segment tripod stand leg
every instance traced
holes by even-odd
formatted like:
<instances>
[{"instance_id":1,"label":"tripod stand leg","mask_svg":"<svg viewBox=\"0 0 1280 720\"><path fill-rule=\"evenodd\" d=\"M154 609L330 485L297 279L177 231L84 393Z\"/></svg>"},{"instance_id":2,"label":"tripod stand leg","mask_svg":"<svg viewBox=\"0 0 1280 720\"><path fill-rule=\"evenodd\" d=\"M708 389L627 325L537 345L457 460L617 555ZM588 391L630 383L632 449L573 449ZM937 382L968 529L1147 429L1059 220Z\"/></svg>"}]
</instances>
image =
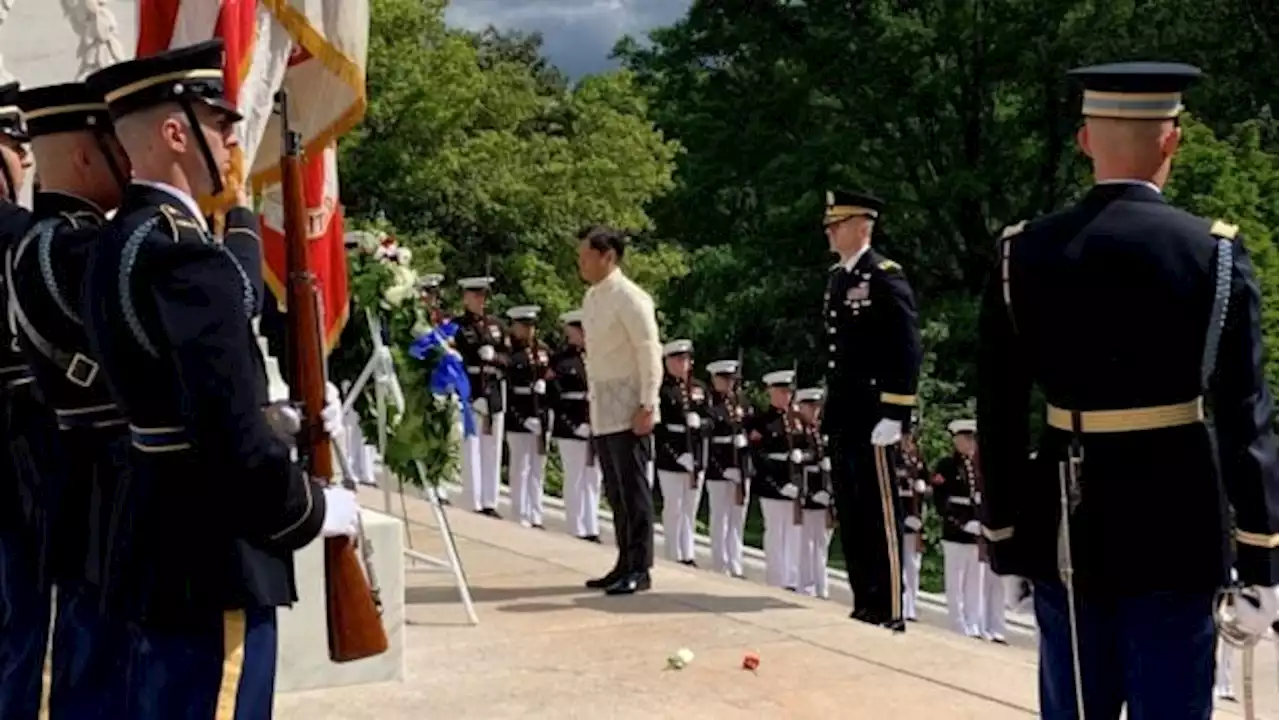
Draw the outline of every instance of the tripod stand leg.
<instances>
[{"instance_id":1,"label":"tripod stand leg","mask_svg":"<svg viewBox=\"0 0 1280 720\"><path fill-rule=\"evenodd\" d=\"M453 572L461 601L472 625L477 625L479 621L470 592L468 582L457 549L455 538L448 520L447 514L439 499L435 486L426 481L425 474L425 469L420 461L416 464L419 476L423 479L445 548L448 563Z\"/></svg>"}]
</instances>

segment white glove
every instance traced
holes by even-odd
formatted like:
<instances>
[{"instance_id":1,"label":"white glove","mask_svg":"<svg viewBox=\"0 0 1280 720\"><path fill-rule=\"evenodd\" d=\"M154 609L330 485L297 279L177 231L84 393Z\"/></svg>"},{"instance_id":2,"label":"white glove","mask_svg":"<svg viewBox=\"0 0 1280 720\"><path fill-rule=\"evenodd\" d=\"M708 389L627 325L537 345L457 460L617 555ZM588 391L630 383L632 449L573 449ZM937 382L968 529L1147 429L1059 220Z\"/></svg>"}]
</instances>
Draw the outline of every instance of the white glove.
<instances>
[{"instance_id":1,"label":"white glove","mask_svg":"<svg viewBox=\"0 0 1280 720\"><path fill-rule=\"evenodd\" d=\"M925 481L921 479L917 479L913 485L914 491L919 494L924 494L927 490L927 485Z\"/></svg>"},{"instance_id":2,"label":"white glove","mask_svg":"<svg viewBox=\"0 0 1280 720\"><path fill-rule=\"evenodd\" d=\"M902 425L901 421L885 418L880 420L873 429L871 436L871 444L882 447L892 445L901 441L902 437Z\"/></svg>"},{"instance_id":3,"label":"white glove","mask_svg":"<svg viewBox=\"0 0 1280 720\"><path fill-rule=\"evenodd\" d=\"M723 471L723 475L724 479L740 484L742 481L742 474L740 469L736 468L728 468Z\"/></svg>"},{"instance_id":4,"label":"white glove","mask_svg":"<svg viewBox=\"0 0 1280 720\"><path fill-rule=\"evenodd\" d=\"M495 351L493 347L489 345L485 345L480 348L478 352L478 356L482 361L487 362L492 361L495 356Z\"/></svg>"},{"instance_id":5,"label":"white glove","mask_svg":"<svg viewBox=\"0 0 1280 720\"><path fill-rule=\"evenodd\" d=\"M686 415L686 426L695 430L701 428L701 418L697 413L691 412Z\"/></svg>"},{"instance_id":6,"label":"white glove","mask_svg":"<svg viewBox=\"0 0 1280 720\"><path fill-rule=\"evenodd\" d=\"M793 449L790 453L789 457L791 463L795 464L799 464L803 462L804 456L803 452L799 449Z\"/></svg>"},{"instance_id":7,"label":"white glove","mask_svg":"<svg viewBox=\"0 0 1280 720\"><path fill-rule=\"evenodd\" d=\"M531 433L537 434L541 432L542 426L541 421L536 418L526 418L522 425Z\"/></svg>"},{"instance_id":8,"label":"white glove","mask_svg":"<svg viewBox=\"0 0 1280 720\"><path fill-rule=\"evenodd\" d=\"M489 410L486 398L480 397L482 398L476 398L472 403L473 410L477 413L485 415L489 414Z\"/></svg>"},{"instance_id":9,"label":"white glove","mask_svg":"<svg viewBox=\"0 0 1280 720\"><path fill-rule=\"evenodd\" d=\"M831 498L829 493L825 490L820 490L812 495L812 500L817 504L825 506L829 504Z\"/></svg>"},{"instance_id":10,"label":"white glove","mask_svg":"<svg viewBox=\"0 0 1280 720\"><path fill-rule=\"evenodd\" d=\"M982 498L981 491L975 489L972 496L973 503L980 506Z\"/></svg>"},{"instance_id":11,"label":"white glove","mask_svg":"<svg viewBox=\"0 0 1280 720\"><path fill-rule=\"evenodd\" d=\"M904 519L904 527L911 531L918 532L922 526L921 518L914 516L909 516Z\"/></svg>"},{"instance_id":12,"label":"white glove","mask_svg":"<svg viewBox=\"0 0 1280 720\"><path fill-rule=\"evenodd\" d=\"M733 445L739 449L747 447L748 443L748 439L746 434L739 434L734 436Z\"/></svg>"},{"instance_id":13,"label":"white glove","mask_svg":"<svg viewBox=\"0 0 1280 720\"><path fill-rule=\"evenodd\" d=\"M577 426L574 431L575 435L582 438L589 438L591 434L590 424L584 423Z\"/></svg>"},{"instance_id":14,"label":"white glove","mask_svg":"<svg viewBox=\"0 0 1280 720\"><path fill-rule=\"evenodd\" d=\"M831 472L831 466L830 457L823 457L819 464L820 469L825 472Z\"/></svg>"},{"instance_id":15,"label":"white glove","mask_svg":"<svg viewBox=\"0 0 1280 720\"><path fill-rule=\"evenodd\" d=\"M325 513L321 533L323 537L354 536L358 533L359 506L354 492L340 486L330 486L323 489L325 500Z\"/></svg>"},{"instance_id":16,"label":"white glove","mask_svg":"<svg viewBox=\"0 0 1280 720\"><path fill-rule=\"evenodd\" d=\"M326 382L326 404L322 411L321 416L324 427L329 436L335 439L343 437L345 433L345 425L343 421L343 415L341 398L337 388L332 382Z\"/></svg>"},{"instance_id":17,"label":"white glove","mask_svg":"<svg viewBox=\"0 0 1280 720\"><path fill-rule=\"evenodd\" d=\"M532 389L533 393L541 395L546 393L546 385L545 380L539 379L533 383Z\"/></svg>"},{"instance_id":18,"label":"white glove","mask_svg":"<svg viewBox=\"0 0 1280 720\"><path fill-rule=\"evenodd\" d=\"M964 524L963 531L969 534L975 535L979 535L981 531L979 520L972 520Z\"/></svg>"},{"instance_id":19,"label":"white glove","mask_svg":"<svg viewBox=\"0 0 1280 720\"><path fill-rule=\"evenodd\" d=\"M1231 591L1230 596L1232 603L1228 611L1233 626L1255 638L1264 637L1280 613L1280 596L1276 587L1250 586Z\"/></svg>"},{"instance_id":20,"label":"white glove","mask_svg":"<svg viewBox=\"0 0 1280 720\"><path fill-rule=\"evenodd\" d=\"M687 471L693 471L694 467L694 460L691 454L686 452L679 456L676 460L677 463Z\"/></svg>"},{"instance_id":21,"label":"white glove","mask_svg":"<svg viewBox=\"0 0 1280 720\"><path fill-rule=\"evenodd\" d=\"M779 492L787 499L795 499L798 495L798 488L794 484L788 483Z\"/></svg>"}]
</instances>

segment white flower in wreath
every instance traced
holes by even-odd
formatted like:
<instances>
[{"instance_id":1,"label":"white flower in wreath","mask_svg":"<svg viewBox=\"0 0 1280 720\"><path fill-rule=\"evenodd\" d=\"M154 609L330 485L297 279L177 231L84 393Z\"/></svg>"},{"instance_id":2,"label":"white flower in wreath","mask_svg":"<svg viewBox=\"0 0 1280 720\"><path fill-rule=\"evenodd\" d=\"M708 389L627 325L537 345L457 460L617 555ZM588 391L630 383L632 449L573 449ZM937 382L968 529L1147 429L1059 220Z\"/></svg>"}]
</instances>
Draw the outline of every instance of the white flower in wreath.
<instances>
[{"instance_id":1,"label":"white flower in wreath","mask_svg":"<svg viewBox=\"0 0 1280 720\"><path fill-rule=\"evenodd\" d=\"M384 292L383 299L386 306L390 308L395 308L400 306L406 300L413 296L415 291L412 285L405 285L397 284L390 287Z\"/></svg>"},{"instance_id":2,"label":"white flower in wreath","mask_svg":"<svg viewBox=\"0 0 1280 720\"><path fill-rule=\"evenodd\" d=\"M407 268L410 266L413 254L410 248L404 247L398 247L398 251L395 259L400 266Z\"/></svg>"},{"instance_id":3,"label":"white flower in wreath","mask_svg":"<svg viewBox=\"0 0 1280 720\"><path fill-rule=\"evenodd\" d=\"M411 289L415 288L418 280L417 274L406 266L398 265L391 266L392 279L391 284L397 286L403 285Z\"/></svg>"}]
</instances>

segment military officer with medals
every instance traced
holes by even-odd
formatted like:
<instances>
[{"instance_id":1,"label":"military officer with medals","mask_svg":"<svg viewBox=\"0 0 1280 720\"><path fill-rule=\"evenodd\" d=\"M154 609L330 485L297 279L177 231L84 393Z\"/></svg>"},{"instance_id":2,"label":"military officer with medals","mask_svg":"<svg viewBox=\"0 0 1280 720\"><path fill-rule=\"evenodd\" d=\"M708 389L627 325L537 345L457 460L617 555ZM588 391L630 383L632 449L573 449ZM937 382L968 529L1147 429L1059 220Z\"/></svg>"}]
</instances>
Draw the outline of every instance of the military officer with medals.
<instances>
[{"instance_id":1,"label":"military officer with medals","mask_svg":"<svg viewBox=\"0 0 1280 720\"><path fill-rule=\"evenodd\" d=\"M507 314L511 322L509 364L507 368L506 437L509 448L508 476L513 518L523 526L543 529L543 497L547 450L547 434L550 429L550 404L547 400L547 381L550 375L550 358L546 348L536 337L536 324L541 308L535 305L510 307Z\"/></svg>"},{"instance_id":2,"label":"military officer with medals","mask_svg":"<svg viewBox=\"0 0 1280 720\"><path fill-rule=\"evenodd\" d=\"M665 556L669 559L695 567L695 523L701 499L706 470L707 450L705 421L709 414L709 397L705 385L692 376L693 344L689 339L677 339L665 344L663 350L666 371L661 385L659 412L664 421L655 427L656 448L655 469L661 493Z\"/></svg>"},{"instance_id":3,"label":"military officer with medals","mask_svg":"<svg viewBox=\"0 0 1280 720\"><path fill-rule=\"evenodd\" d=\"M979 496L978 469L974 455L976 450L976 423L971 419L958 419L947 425L953 441L953 453L936 464L934 469L933 494L942 523L942 541L944 556L944 582L951 625L956 632L971 637L980 637L982 624L982 581L978 543L980 531L977 509Z\"/></svg>"},{"instance_id":4,"label":"military officer with medals","mask_svg":"<svg viewBox=\"0 0 1280 720\"><path fill-rule=\"evenodd\" d=\"M481 419L479 435L465 438L462 465L465 492L463 502L469 503L474 511L495 518L502 518L497 511L505 424L506 379L505 370L508 361L509 345L506 333L497 318L486 312L487 297L493 277L464 277L457 282L462 290L463 313L454 320L458 323L455 345L464 362L470 383L473 408Z\"/></svg>"},{"instance_id":5,"label":"military officer with medals","mask_svg":"<svg viewBox=\"0 0 1280 720\"><path fill-rule=\"evenodd\" d=\"M41 186L34 196L33 226L6 256L7 279L13 288L9 308L20 346L32 372L41 403L57 417L56 457L45 458L49 470L42 475L40 503L44 522L40 559L44 577L58 586L51 658L50 706L55 717L104 717L121 710L124 675L120 660L128 653L126 629L115 615L121 609L101 592L107 574L106 535L118 485L127 480L129 436L127 422L115 405L89 349L80 317L81 291L87 257L105 221L105 212L118 207L128 174L128 161L115 137L105 101L80 82L26 89L19 98L35 158L40 166Z\"/></svg>"},{"instance_id":6,"label":"military officer with medals","mask_svg":"<svg viewBox=\"0 0 1280 720\"><path fill-rule=\"evenodd\" d=\"M4 309L0 326L0 417L5 421L0 462L0 586L0 627L4 628L3 644L0 648L0 707L17 719L36 718L40 708L42 672L49 617L48 587L39 576L41 531L35 515L38 486L23 465L31 465L21 459L27 457L31 421L19 413L32 406L32 375L19 346L17 333L8 311L9 285L0 274L0 309ZM24 236L31 222L30 212L18 204L18 196L31 162L26 144L29 140L18 102L20 88L17 82L0 86L0 204L0 250L6 257ZM40 422L37 426L51 432L50 423ZM39 415L48 421L49 415L41 408Z\"/></svg>"},{"instance_id":7,"label":"military officer with medals","mask_svg":"<svg viewBox=\"0 0 1280 720\"><path fill-rule=\"evenodd\" d=\"M1070 73L1083 90L1079 146L1092 162L1095 184L1070 208L1006 228L980 314L978 415L983 475L982 529L994 571L1031 579L1040 639L1040 701L1044 718L1117 717L1123 707L1131 720L1208 718L1212 711L1213 653L1218 633L1242 645L1262 638L1277 615L1278 515L1274 400L1266 382L1259 286L1239 229L1227 219L1200 218L1171 205L1163 194L1180 140L1183 91L1201 74L1197 68L1177 63L1137 62L1086 67ZM1030 413L1045 413L1035 461L1028 461ZM1215 628L1216 596L1226 586L1228 601ZM1042 389L1046 408L1032 406L1032 385Z\"/></svg>"},{"instance_id":8,"label":"military officer with medals","mask_svg":"<svg viewBox=\"0 0 1280 720\"><path fill-rule=\"evenodd\" d=\"M832 462L841 540L854 597L853 619L903 632L901 548L902 512L894 484L893 454L889 451L909 428L922 354L915 298L901 266L877 252L871 245L872 231L883 210L883 201L866 194L838 191L828 193L823 222L830 250L840 257L829 273L823 312L828 351L827 373L828 411L823 414L823 430L831 439Z\"/></svg>"},{"instance_id":9,"label":"military officer with medals","mask_svg":"<svg viewBox=\"0 0 1280 720\"><path fill-rule=\"evenodd\" d=\"M922 457L918 446L918 424L913 421L913 426L917 430L904 435L895 469L897 481L897 491L903 510L903 535L904 583L903 610L904 620L917 621L917 600L919 595L920 575L924 545L923 527L925 499L929 492L929 471Z\"/></svg>"},{"instance_id":10,"label":"military officer with medals","mask_svg":"<svg viewBox=\"0 0 1280 720\"><path fill-rule=\"evenodd\" d=\"M319 536L355 535L358 509L353 493L341 487L319 488L291 458L291 435L300 425L298 413L287 406L268 413L264 363L249 323L254 312L253 282L227 247L212 241L194 197L216 194L229 164L238 112L224 98L222 41L214 40L104 68L85 79L93 94L105 98L117 135L129 158L133 176L119 208L90 250L81 315L93 357L130 429L130 475L112 525L112 572L105 593L119 593L133 644L126 668L127 684L123 718L213 717L216 708L235 707L245 718L270 716L277 654L276 609L297 600L291 554ZM326 429L335 436L341 429L341 408L333 388L324 415ZM251 215L247 207L231 211Z\"/></svg>"},{"instance_id":11,"label":"military officer with medals","mask_svg":"<svg viewBox=\"0 0 1280 720\"><path fill-rule=\"evenodd\" d=\"M759 500L764 528L762 547L765 557L765 577L767 585L794 590L800 582L795 549L799 545L800 525L794 522L794 502L800 491L800 475L803 459L800 449L795 446L800 430L798 418L793 407L796 374L794 370L779 370L767 374L761 379L768 392L770 406L757 414L748 421L748 435L756 474L752 479L752 492Z\"/></svg>"},{"instance_id":12,"label":"military officer with medals","mask_svg":"<svg viewBox=\"0 0 1280 720\"><path fill-rule=\"evenodd\" d=\"M566 530L577 538L600 543L599 512L602 475L589 446L591 435L582 314L581 310L572 310L559 316L565 335L565 344L551 357L548 401L553 417L551 433L560 455L564 471L563 493L566 516Z\"/></svg>"},{"instance_id":13,"label":"military officer with medals","mask_svg":"<svg viewBox=\"0 0 1280 720\"><path fill-rule=\"evenodd\" d=\"M743 578L744 533L750 495L748 466L749 456L746 424L753 413L750 405L743 401L739 384L741 369L739 360L720 360L708 364L706 368L712 382L709 413L709 452L706 477L710 519L709 532L712 571Z\"/></svg>"},{"instance_id":14,"label":"military officer with medals","mask_svg":"<svg viewBox=\"0 0 1280 720\"><path fill-rule=\"evenodd\" d=\"M826 441L820 430L820 417L825 393L823 389L815 387L797 390L795 397L801 432L796 444L802 453L801 519L798 544L795 550L798 569L798 592L823 599L829 597L827 571L830 544L835 524L834 505L830 473L831 467Z\"/></svg>"}]
</instances>

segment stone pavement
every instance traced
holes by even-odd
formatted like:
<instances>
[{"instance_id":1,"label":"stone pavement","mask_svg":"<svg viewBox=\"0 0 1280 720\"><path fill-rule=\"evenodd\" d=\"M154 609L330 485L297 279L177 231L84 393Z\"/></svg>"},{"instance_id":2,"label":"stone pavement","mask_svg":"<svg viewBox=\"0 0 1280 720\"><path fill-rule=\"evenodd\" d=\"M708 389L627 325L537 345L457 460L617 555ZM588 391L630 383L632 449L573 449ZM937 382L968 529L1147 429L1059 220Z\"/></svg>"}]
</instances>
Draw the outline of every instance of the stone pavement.
<instances>
[{"instance_id":1,"label":"stone pavement","mask_svg":"<svg viewBox=\"0 0 1280 720\"><path fill-rule=\"evenodd\" d=\"M479 626L469 626L449 574L412 573L407 580L407 680L402 683L360 686L281 695L276 702L278 720L466 718L879 718L944 720L952 718L1027 718L1036 716L1035 656L1029 649L991 645L916 623L901 637L848 620L845 606L659 561L652 592L614 599L583 589L583 580L609 569L613 549L452 509L449 515L480 617ZM1259 718L1277 718L1275 646L1269 642L1258 650ZM414 548L438 556L444 555L426 502L408 499ZM696 659L683 671L665 670L666 658L683 646L692 650ZM758 652L762 663L755 673L740 669L744 654ZM1240 705L1228 703L1214 717L1243 717ZM366 505L381 508L381 495L366 490Z\"/></svg>"}]
</instances>

